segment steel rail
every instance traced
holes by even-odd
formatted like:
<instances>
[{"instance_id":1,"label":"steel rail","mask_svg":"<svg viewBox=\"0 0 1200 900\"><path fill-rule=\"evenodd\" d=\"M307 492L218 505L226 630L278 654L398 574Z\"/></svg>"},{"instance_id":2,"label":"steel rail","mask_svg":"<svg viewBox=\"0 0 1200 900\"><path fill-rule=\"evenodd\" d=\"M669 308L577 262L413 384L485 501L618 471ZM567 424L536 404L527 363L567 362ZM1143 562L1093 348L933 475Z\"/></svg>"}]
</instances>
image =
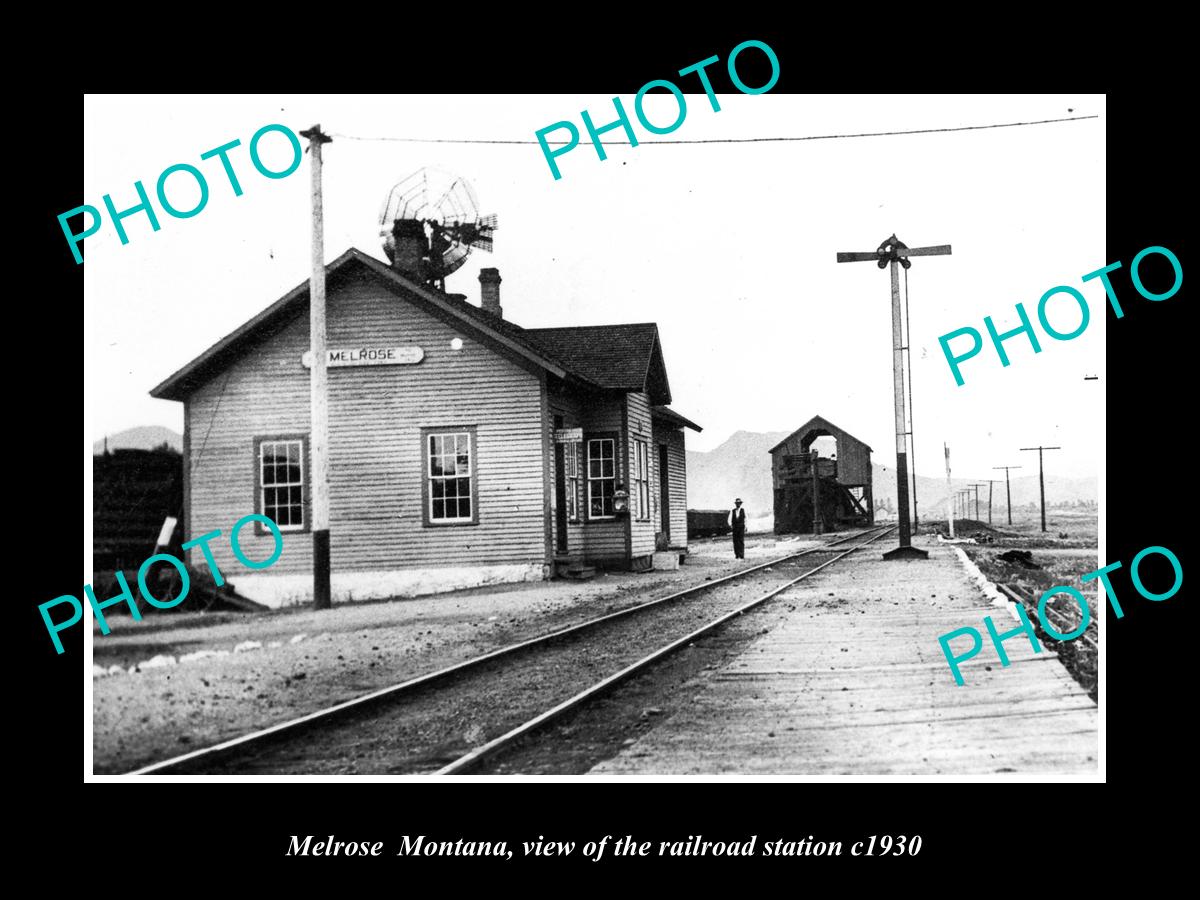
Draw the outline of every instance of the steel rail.
<instances>
[{"instance_id":1,"label":"steel rail","mask_svg":"<svg viewBox=\"0 0 1200 900\"><path fill-rule=\"evenodd\" d=\"M1011 597L1013 601L1026 605L1031 605L1036 608L1036 604L1032 600L1028 601L1016 590L1003 583L997 583L998 587ZM1059 623L1068 626L1068 632L1073 631L1078 627L1078 623L1073 623L1062 613L1047 604L1045 608L1046 612L1052 616L1057 617ZM1092 646L1093 650L1098 650L1097 644L1085 632L1077 638ZM1070 642L1062 639L1055 639L1062 643Z\"/></svg>"},{"instance_id":2,"label":"steel rail","mask_svg":"<svg viewBox=\"0 0 1200 900\"><path fill-rule=\"evenodd\" d=\"M658 605L688 596L812 553L827 552L831 548L862 537L864 532L781 557L639 604L500 648L413 678L265 728L130 771L125 775L143 775L156 774L201 759L218 757L291 731L297 731L353 709L425 687L435 682L500 658L552 642L624 616L632 615ZM896 526L884 526L870 540L881 537Z\"/></svg>"},{"instance_id":3,"label":"steel rail","mask_svg":"<svg viewBox=\"0 0 1200 900\"><path fill-rule=\"evenodd\" d=\"M883 537L898 526L888 526L860 544L851 548L764 595L722 615L685 636L657 650L528 721L466 754L432 774L449 775L463 772L510 745L515 741L561 716L577 706L608 690L645 667L670 654L730 620L764 603L803 580Z\"/></svg>"}]
</instances>

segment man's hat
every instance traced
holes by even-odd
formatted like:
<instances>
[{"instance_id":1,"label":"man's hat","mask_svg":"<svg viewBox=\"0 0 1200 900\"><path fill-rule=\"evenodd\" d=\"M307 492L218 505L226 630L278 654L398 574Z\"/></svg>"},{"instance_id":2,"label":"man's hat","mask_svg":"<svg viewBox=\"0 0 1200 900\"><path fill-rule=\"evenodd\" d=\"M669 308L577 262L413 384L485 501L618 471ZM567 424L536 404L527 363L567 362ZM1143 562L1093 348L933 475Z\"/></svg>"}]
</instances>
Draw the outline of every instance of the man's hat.
<instances>
[{"instance_id":1,"label":"man's hat","mask_svg":"<svg viewBox=\"0 0 1200 900\"><path fill-rule=\"evenodd\" d=\"M736 498L735 500L735 504L739 504L743 502L742 501L741 498Z\"/></svg>"}]
</instances>

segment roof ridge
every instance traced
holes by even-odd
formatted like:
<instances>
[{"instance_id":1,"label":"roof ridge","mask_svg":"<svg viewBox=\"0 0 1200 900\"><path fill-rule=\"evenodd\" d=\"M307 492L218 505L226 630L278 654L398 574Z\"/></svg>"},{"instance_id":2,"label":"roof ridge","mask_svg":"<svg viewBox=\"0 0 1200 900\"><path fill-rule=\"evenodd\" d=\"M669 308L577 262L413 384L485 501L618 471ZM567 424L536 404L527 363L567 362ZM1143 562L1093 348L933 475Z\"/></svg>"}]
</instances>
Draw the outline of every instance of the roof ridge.
<instances>
[{"instance_id":1,"label":"roof ridge","mask_svg":"<svg viewBox=\"0 0 1200 900\"><path fill-rule=\"evenodd\" d=\"M387 279L421 299L446 308L490 333L497 344L506 345L557 375L570 374L589 384L590 379L564 364L538 342L525 336L525 329L500 317L481 318L484 311L465 300L411 281L384 262L351 245L346 251L324 267L327 276L339 272L352 261L356 261L378 276ZM258 332L285 316L290 318L298 313L291 308L310 301L311 274L293 288L238 326L151 389L151 396L162 399L182 400L178 388L207 367L227 368L230 362L221 358L227 353L242 353L241 343L254 340ZM185 385L184 396L192 390Z\"/></svg>"},{"instance_id":2,"label":"roof ridge","mask_svg":"<svg viewBox=\"0 0 1200 900\"><path fill-rule=\"evenodd\" d=\"M628 323L611 323L583 325L544 326L535 328L522 328L526 331L576 330L600 328L631 327L635 326L642 327L652 327L657 328L657 322L630 322Z\"/></svg>"}]
</instances>

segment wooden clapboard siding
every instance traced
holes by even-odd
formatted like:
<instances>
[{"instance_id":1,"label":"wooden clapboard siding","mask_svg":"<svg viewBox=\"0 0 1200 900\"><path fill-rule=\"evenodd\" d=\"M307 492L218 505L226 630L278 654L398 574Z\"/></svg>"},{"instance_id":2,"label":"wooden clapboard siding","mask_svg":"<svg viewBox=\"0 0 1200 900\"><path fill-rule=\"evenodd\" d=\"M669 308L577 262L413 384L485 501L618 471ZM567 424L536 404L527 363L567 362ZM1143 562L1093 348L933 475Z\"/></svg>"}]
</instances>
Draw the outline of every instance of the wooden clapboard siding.
<instances>
[{"instance_id":1,"label":"wooden clapboard siding","mask_svg":"<svg viewBox=\"0 0 1200 900\"><path fill-rule=\"evenodd\" d=\"M671 547L687 547L687 488L685 434L682 428L672 428L657 423L654 434L654 463L656 471L656 485L663 474L658 470L659 462L658 445L667 445L668 465L669 520Z\"/></svg>"},{"instance_id":2,"label":"wooden clapboard siding","mask_svg":"<svg viewBox=\"0 0 1200 900\"><path fill-rule=\"evenodd\" d=\"M548 377L541 371L538 375L539 381L539 412L541 419L540 439L542 450L541 454L543 494L542 499L543 515L542 519L543 533L543 558L548 563L553 560L555 539L553 532L554 527L553 506L554 493L553 468L554 452L553 429L553 419L550 412L548 392Z\"/></svg>"},{"instance_id":3,"label":"wooden clapboard siding","mask_svg":"<svg viewBox=\"0 0 1200 900\"><path fill-rule=\"evenodd\" d=\"M310 422L308 370L298 363L308 344L308 322L302 316L198 389L190 397L185 407L188 453L189 509L186 518L189 539L218 529L226 537L236 520L255 511L255 437L309 432ZM284 532L282 556L267 572L295 572L312 571L311 534ZM256 535L250 526L239 532L240 548L250 559L268 559L274 546L270 535ZM249 571L234 559L227 537L208 544L222 572L233 578ZM188 551L191 565L203 565L199 549Z\"/></svg>"},{"instance_id":4,"label":"wooden clapboard siding","mask_svg":"<svg viewBox=\"0 0 1200 900\"><path fill-rule=\"evenodd\" d=\"M606 433L616 438L615 445L615 464L617 476L627 486L625 478L628 454L628 442L621 439L624 428L625 393L621 392L606 392L586 395L580 402L581 426L584 430L585 443L589 433ZM585 515L583 532L585 558L596 560L626 560L628 556L627 538L628 530L628 518L618 518L611 520L589 521ZM584 451L586 467L586 442ZM586 508L586 485L584 492Z\"/></svg>"},{"instance_id":5,"label":"wooden clapboard siding","mask_svg":"<svg viewBox=\"0 0 1200 900\"><path fill-rule=\"evenodd\" d=\"M422 310L420 298L401 299L362 276L341 282L329 293L328 346L421 346L426 358L417 365L340 367L329 369L331 560L335 572L422 567L546 562L543 385L540 377ZM300 360L308 341L307 316L302 316L194 394L188 406L192 455L192 527L195 534L227 526L253 509L254 437L309 431L309 377ZM421 428L474 427L478 525L423 526L422 504L425 463ZM310 535L284 533L284 553L271 572L307 571L311 566ZM269 535L242 542L251 558L269 555ZM454 337L464 339L461 351L449 348ZM229 556L231 572L243 571Z\"/></svg>"},{"instance_id":6,"label":"wooden clapboard siding","mask_svg":"<svg viewBox=\"0 0 1200 900\"><path fill-rule=\"evenodd\" d=\"M649 395L641 392L631 392L626 395L627 411L627 434L626 438L627 454L626 487L630 495L630 557L644 556L655 552L655 534L657 530L655 515L655 495L657 482L653 475L654 464L648 460L650 515L645 521L636 519L637 500L633 484L636 457L634 447L634 440L645 441L648 455L653 453L654 448Z\"/></svg>"},{"instance_id":7,"label":"wooden clapboard siding","mask_svg":"<svg viewBox=\"0 0 1200 900\"><path fill-rule=\"evenodd\" d=\"M553 427L553 417L558 415L563 417L563 428L582 427L582 401L578 394L566 389L559 381L556 386L549 391L549 400L551 427ZM582 558L585 551L585 519L582 508L582 504L586 502L586 481L580 510L579 522L568 524L568 546L567 555L574 558ZM554 511L551 518L551 538L553 543L554 516L557 513L553 488L557 478L556 461L552 445L549 453L550 503Z\"/></svg>"}]
</instances>

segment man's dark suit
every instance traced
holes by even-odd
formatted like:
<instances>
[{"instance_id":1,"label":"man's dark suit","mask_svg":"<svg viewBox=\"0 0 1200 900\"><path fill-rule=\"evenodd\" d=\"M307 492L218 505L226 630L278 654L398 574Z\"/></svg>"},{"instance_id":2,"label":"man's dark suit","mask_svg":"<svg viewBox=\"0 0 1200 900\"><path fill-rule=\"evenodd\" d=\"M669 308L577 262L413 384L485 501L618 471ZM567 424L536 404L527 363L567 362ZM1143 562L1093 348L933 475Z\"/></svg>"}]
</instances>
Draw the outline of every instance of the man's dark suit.
<instances>
[{"instance_id":1,"label":"man's dark suit","mask_svg":"<svg viewBox=\"0 0 1200 900\"><path fill-rule=\"evenodd\" d=\"M730 514L729 521L732 527L733 545L736 559L744 559L745 512L745 509L741 507L735 507Z\"/></svg>"}]
</instances>

